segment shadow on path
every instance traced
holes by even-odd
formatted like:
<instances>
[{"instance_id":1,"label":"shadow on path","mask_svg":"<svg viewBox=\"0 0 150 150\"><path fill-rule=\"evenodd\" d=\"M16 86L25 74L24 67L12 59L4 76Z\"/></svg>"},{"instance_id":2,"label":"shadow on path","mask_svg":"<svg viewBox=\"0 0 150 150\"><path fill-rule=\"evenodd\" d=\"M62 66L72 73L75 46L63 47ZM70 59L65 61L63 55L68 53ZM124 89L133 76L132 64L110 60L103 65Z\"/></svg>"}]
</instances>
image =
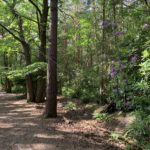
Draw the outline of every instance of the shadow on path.
<instances>
[{"instance_id":1,"label":"shadow on path","mask_svg":"<svg viewBox=\"0 0 150 150\"><path fill-rule=\"evenodd\" d=\"M112 144L110 144L109 140L104 137L103 135L99 136L93 135L91 140L89 135L82 132L73 132L75 131L66 132L57 128L56 125L58 122L62 121L62 117L55 119L51 119L45 120L41 118L42 111L37 111L33 104L28 104L27 105L26 100L16 100L16 95L14 94L10 94L0 93L0 150L85 150L119 150L121 149Z\"/></svg>"}]
</instances>

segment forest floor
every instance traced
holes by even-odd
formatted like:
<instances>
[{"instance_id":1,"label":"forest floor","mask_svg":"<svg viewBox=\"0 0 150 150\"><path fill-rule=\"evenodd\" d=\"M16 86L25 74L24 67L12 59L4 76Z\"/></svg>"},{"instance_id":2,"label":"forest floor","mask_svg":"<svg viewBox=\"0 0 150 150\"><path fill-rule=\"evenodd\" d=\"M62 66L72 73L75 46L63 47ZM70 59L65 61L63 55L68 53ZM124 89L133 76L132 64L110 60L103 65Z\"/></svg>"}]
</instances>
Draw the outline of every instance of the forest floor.
<instances>
[{"instance_id":1,"label":"forest floor","mask_svg":"<svg viewBox=\"0 0 150 150\"><path fill-rule=\"evenodd\" d=\"M93 110L92 105L78 104L80 105L77 110L68 110L64 109L64 105L66 104L66 100L61 98L58 99L58 117L55 119L43 119L42 114L43 114L44 106L43 104L33 104L27 103L25 99L18 99L15 94L10 94L0 93L0 150L122 150L125 145L122 141L114 141L107 132L122 132L126 124L126 120L130 120L125 118L120 121L116 119L108 123L106 123L99 121L93 120L91 114Z\"/></svg>"}]
</instances>

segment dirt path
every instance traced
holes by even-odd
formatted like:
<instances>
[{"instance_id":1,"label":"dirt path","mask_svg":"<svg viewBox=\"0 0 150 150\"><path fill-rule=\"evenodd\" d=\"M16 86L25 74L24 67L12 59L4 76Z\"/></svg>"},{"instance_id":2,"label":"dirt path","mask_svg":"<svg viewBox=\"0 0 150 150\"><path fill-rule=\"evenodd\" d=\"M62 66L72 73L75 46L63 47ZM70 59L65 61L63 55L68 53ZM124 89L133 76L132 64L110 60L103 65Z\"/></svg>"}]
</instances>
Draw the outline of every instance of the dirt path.
<instances>
[{"instance_id":1,"label":"dirt path","mask_svg":"<svg viewBox=\"0 0 150 150\"><path fill-rule=\"evenodd\" d=\"M42 119L41 115L43 110L36 108L35 104L27 104L25 100L16 100L16 95L10 94L0 93L0 150L121 150L120 144L112 142L102 131L99 131L97 135L92 132L94 130L88 126L89 122L85 120L79 120L73 123L66 123L63 119L61 109L59 111L59 117L56 119ZM85 128L88 127L88 129ZM61 108L61 104L60 105Z\"/></svg>"}]
</instances>

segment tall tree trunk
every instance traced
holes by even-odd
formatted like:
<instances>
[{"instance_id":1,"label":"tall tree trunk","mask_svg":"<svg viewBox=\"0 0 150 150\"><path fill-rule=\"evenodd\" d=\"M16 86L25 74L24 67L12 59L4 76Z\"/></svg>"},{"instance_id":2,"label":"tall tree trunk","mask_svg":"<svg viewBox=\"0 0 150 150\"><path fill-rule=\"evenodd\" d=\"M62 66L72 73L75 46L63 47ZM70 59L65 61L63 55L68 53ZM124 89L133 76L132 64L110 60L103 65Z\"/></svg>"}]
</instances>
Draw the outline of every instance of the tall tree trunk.
<instances>
[{"instance_id":1,"label":"tall tree trunk","mask_svg":"<svg viewBox=\"0 0 150 150\"><path fill-rule=\"evenodd\" d=\"M103 26L102 37L102 41L103 41L102 45L101 54L100 59L101 57L101 63L100 67L101 65L100 72L100 77L101 75L100 84L100 103L103 103L104 101L104 78L105 74L104 76L105 71L104 67L105 63L104 65L105 58L106 44L105 45L106 41L106 31L105 26ZM104 0L103 0L103 24L106 20L106 7L105 9L106 5L106 1Z\"/></svg>"},{"instance_id":2,"label":"tall tree trunk","mask_svg":"<svg viewBox=\"0 0 150 150\"><path fill-rule=\"evenodd\" d=\"M40 44L39 55L39 61L42 62L46 62L46 51L47 37L46 35L47 27L48 10L49 10L48 4L48 0L43 0L43 5L42 14L40 18L39 31ZM42 72L40 73L41 75L41 79L40 77L37 81L36 99L36 102L43 102L45 98L46 94L46 79L44 77L46 76L46 72Z\"/></svg>"},{"instance_id":3,"label":"tall tree trunk","mask_svg":"<svg viewBox=\"0 0 150 150\"><path fill-rule=\"evenodd\" d=\"M51 0L51 30L50 43L51 41L48 51L48 69L47 74L48 72L47 85L47 98L46 107L45 116L48 117L56 117L57 115L57 35L58 17L58 0Z\"/></svg>"}]
</instances>

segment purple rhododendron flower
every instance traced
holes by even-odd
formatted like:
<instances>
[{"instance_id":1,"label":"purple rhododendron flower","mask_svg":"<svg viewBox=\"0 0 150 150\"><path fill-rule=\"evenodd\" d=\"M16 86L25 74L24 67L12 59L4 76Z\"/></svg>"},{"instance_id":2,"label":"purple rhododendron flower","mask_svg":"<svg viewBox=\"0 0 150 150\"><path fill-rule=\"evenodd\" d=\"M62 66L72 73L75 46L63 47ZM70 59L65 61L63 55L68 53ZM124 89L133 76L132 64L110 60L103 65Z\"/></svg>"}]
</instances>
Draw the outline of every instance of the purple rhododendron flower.
<instances>
[{"instance_id":1,"label":"purple rhododendron flower","mask_svg":"<svg viewBox=\"0 0 150 150\"><path fill-rule=\"evenodd\" d=\"M131 62L135 63L137 60L138 59L137 54L133 55L131 58Z\"/></svg>"},{"instance_id":2,"label":"purple rhododendron flower","mask_svg":"<svg viewBox=\"0 0 150 150\"><path fill-rule=\"evenodd\" d=\"M110 73L111 77L115 77L116 73L117 75L117 71L114 67L112 68Z\"/></svg>"}]
</instances>

